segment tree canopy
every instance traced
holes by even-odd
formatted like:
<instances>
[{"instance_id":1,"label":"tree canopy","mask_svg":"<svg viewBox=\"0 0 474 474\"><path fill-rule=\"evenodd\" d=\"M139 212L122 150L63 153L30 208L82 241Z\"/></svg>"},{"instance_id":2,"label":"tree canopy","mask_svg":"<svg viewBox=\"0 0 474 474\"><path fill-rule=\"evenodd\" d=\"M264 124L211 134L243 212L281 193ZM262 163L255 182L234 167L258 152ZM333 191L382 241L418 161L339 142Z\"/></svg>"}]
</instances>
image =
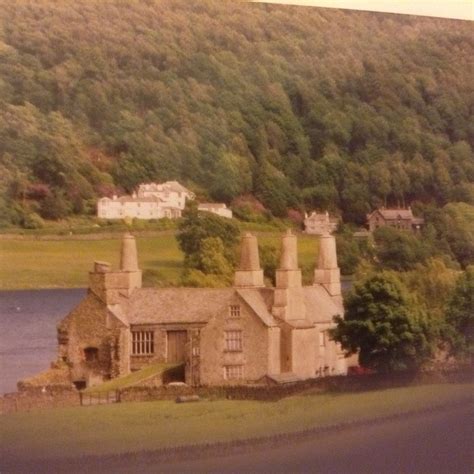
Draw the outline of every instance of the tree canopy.
<instances>
[{"instance_id":1,"label":"tree canopy","mask_svg":"<svg viewBox=\"0 0 474 474\"><path fill-rule=\"evenodd\" d=\"M446 309L446 321L451 326L449 335L453 352L457 354L466 354L472 357L474 354L474 267L471 266L461 275L452 294Z\"/></svg>"},{"instance_id":2,"label":"tree canopy","mask_svg":"<svg viewBox=\"0 0 474 474\"><path fill-rule=\"evenodd\" d=\"M195 202L189 202L184 212L184 218L178 225L177 239L180 247L185 256L184 263L186 268L199 270L205 273L227 275L232 271L235 260L236 247L239 241L240 231L235 221L206 212L198 212Z\"/></svg>"},{"instance_id":3,"label":"tree canopy","mask_svg":"<svg viewBox=\"0 0 474 474\"><path fill-rule=\"evenodd\" d=\"M345 301L346 310L344 319L339 316L335 318L337 326L332 332L333 339L341 343L343 349L349 354L359 353L360 365L383 372L403 370L415 370L432 355L435 330L433 322L428 320L423 310L409 294L405 286L393 275L386 273L371 276L364 281L358 283Z\"/></svg>"},{"instance_id":4,"label":"tree canopy","mask_svg":"<svg viewBox=\"0 0 474 474\"><path fill-rule=\"evenodd\" d=\"M385 14L284 6L218 0L208 1L167 0L107 1L0 0L0 215L1 225L30 223L32 214L53 218L92 211L96 197L131 190L141 182L177 179L208 198L230 202L240 195L252 193L276 216L284 216L290 207L327 209L341 213L346 221L362 224L366 212L376 206L418 201L439 206L455 201L474 203L474 144L472 77L474 39L468 22ZM462 244L454 250L464 260L468 245Z\"/></svg>"}]
</instances>

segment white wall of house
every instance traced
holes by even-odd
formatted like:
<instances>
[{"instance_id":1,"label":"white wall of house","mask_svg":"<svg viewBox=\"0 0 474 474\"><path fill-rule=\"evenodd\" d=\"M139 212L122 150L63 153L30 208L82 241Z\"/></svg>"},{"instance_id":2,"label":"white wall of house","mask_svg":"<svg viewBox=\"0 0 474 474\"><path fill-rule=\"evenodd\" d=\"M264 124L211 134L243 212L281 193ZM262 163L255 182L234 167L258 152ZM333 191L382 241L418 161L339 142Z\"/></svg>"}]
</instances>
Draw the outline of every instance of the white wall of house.
<instances>
[{"instance_id":1,"label":"white wall of house","mask_svg":"<svg viewBox=\"0 0 474 474\"><path fill-rule=\"evenodd\" d=\"M198 211L209 212L213 213L219 216L227 218L232 218L233 216L232 210L227 208L226 204L214 203L216 204L212 203L208 204L204 203L198 205Z\"/></svg>"},{"instance_id":2,"label":"white wall of house","mask_svg":"<svg viewBox=\"0 0 474 474\"><path fill-rule=\"evenodd\" d=\"M98 217L106 219L122 219L127 218L150 219L160 219L165 217L172 218L177 218L181 216L181 209L169 206L167 203L161 203L158 199L154 201L146 200L141 200L138 198L127 200L128 196L119 198L101 198L98 202Z\"/></svg>"},{"instance_id":3,"label":"white wall of house","mask_svg":"<svg viewBox=\"0 0 474 474\"><path fill-rule=\"evenodd\" d=\"M175 218L181 217L181 212L185 207L186 199L194 199L194 194L181 185L176 180L163 183L153 183L141 184L138 189L138 193L131 196L125 196L109 198L104 197L98 200L97 211L98 218L111 219L136 218L141 219L148 219Z\"/></svg>"}]
</instances>

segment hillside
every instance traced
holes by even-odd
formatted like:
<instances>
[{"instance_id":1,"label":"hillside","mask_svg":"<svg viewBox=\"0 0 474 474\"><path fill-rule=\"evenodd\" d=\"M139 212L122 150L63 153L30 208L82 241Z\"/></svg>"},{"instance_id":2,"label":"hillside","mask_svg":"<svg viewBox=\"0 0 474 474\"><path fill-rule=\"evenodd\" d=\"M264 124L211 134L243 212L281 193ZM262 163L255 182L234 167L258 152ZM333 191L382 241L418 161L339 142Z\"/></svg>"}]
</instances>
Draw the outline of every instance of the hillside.
<instances>
[{"instance_id":1,"label":"hillside","mask_svg":"<svg viewBox=\"0 0 474 474\"><path fill-rule=\"evenodd\" d=\"M0 0L0 225L36 226L40 216L51 219L93 212L96 196L132 190L140 181L179 179L203 197L231 203L238 195L254 194L275 216L284 216L288 209L327 209L341 213L348 222L362 223L366 212L377 205L419 203L441 206L452 201L474 202L474 145L472 73L474 46L471 24L466 22L381 14L221 1L152 0L110 1Z\"/></svg>"}]
</instances>

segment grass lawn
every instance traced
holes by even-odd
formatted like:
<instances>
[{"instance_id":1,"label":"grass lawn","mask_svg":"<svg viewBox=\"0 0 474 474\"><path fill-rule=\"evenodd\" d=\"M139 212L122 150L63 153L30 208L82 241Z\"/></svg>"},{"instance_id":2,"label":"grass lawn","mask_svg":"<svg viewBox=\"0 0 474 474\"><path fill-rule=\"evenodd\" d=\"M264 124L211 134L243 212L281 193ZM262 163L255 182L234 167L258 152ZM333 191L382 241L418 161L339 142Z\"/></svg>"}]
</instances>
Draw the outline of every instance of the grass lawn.
<instances>
[{"instance_id":1,"label":"grass lawn","mask_svg":"<svg viewBox=\"0 0 474 474\"><path fill-rule=\"evenodd\" d=\"M59 288L87 287L88 283L88 273L91 269L95 260L109 261L116 268L119 263L120 239L118 234L116 239L86 240L0 240L0 290L15 289ZM158 271L162 278L174 285L178 282L182 268L183 255L172 232L167 231L152 237L139 237L137 240L139 263L142 270L150 269ZM299 251L301 265L315 262L317 247L317 238L303 235L299 237ZM281 232L263 233L259 238L263 242L271 242L278 246Z\"/></svg>"},{"instance_id":2,"label":"grass lawn","mask_svg":"<svg viewBox=\"0 0 474 474\"><path fill-rule=\"evenodd\" d=\"M18 458L39 458L76 456L90 454L112 454L150 450L179 445L248 438L301 430L340 422L371 418L445 403L470 397L474 388L473 384L439 384L383 390L353 394L310 394L293 397L274 402L240 401L221 400L217 401L205 401L189 404L176 404L170 401L163 401L43 410L27 413L3 415L0 420L1 455Z\"/></svg>"}]
</instances>

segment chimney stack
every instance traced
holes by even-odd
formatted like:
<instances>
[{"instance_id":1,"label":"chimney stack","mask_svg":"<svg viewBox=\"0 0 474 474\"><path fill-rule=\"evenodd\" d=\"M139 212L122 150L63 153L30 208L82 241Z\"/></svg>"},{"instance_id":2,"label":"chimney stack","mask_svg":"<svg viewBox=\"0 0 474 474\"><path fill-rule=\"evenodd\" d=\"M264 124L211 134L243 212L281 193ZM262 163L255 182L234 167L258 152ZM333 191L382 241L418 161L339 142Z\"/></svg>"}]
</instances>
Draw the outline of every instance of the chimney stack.
<instances>
[{"instance_id":1,"label":"chimney stack","mask_svg":"<svg viewBox=\"0 0 474 474\"><path fill-rule=\"evenodd\" d=\"M276 286L274 296L274 302L272 310L273 315L279 318L287 321L294 320L305 320L306 316L302 283L302 276L301 271L298 267L297 244L297 238L289 229L282 238L282 252L279 267L276 272Z\"/></svg>"},{"instance_id":2,"label":"chimney stack","mask_svg":"<svg viewBox=\"0 0 474 474\"><path fill-rule=\"evenodd\" d=\"M243 237L241 243L241 255L239 269L235 272L234 286L239 287L263 287L264 285L263 271L260 267L258 245L257 238L253 235L247 232Z\"/></svg>"},{"instance_id":3,"label":"chimney stack","mask_svg":"<svg viewBox=\"0 0 474 474\"><path fill-rule=\"evenodd\" d=\"M302 280L301 271L298 267L297 242L297 238L289 228L286 233L282 238L282 251L280 261L280 265L276 272L276 287L279 288L302 287Z\"/></svg>"},{"instance_id":4,"label":"chimney stack","mask_svg":"<svg viewBox=\"0 0 474 474\"><path fill-rule=\"evenodd\" d=\"M282 251L279 270L298 270L297 243L297 238L289 228L286 233L282 238Z\"/></svg>"},{"instance_id":5,"label":"chimney stack","mask_svg":"<svg viewBox=\"0 0 474 474\"><path fill-rule=\"evenodd\" d=\"M320 284L326 289L331 296L341 296L340 270L337 263L336 238L328 233L326 233L320 237L320 246L317 266L314 272L314 284Z\"/></svg>"},{"instance_id":6,"label":"chimney stack","mask_svg":"<svg viewBox=\"0 0 474 474\"><path fill-rule=\"evenodd\" d=\"M130 272L135 272L139 270L137 258L137 254L136 241L134 236L129 233L124 234L122 241L120 267L121 271Z\"/></svg>"}]
</instances>

